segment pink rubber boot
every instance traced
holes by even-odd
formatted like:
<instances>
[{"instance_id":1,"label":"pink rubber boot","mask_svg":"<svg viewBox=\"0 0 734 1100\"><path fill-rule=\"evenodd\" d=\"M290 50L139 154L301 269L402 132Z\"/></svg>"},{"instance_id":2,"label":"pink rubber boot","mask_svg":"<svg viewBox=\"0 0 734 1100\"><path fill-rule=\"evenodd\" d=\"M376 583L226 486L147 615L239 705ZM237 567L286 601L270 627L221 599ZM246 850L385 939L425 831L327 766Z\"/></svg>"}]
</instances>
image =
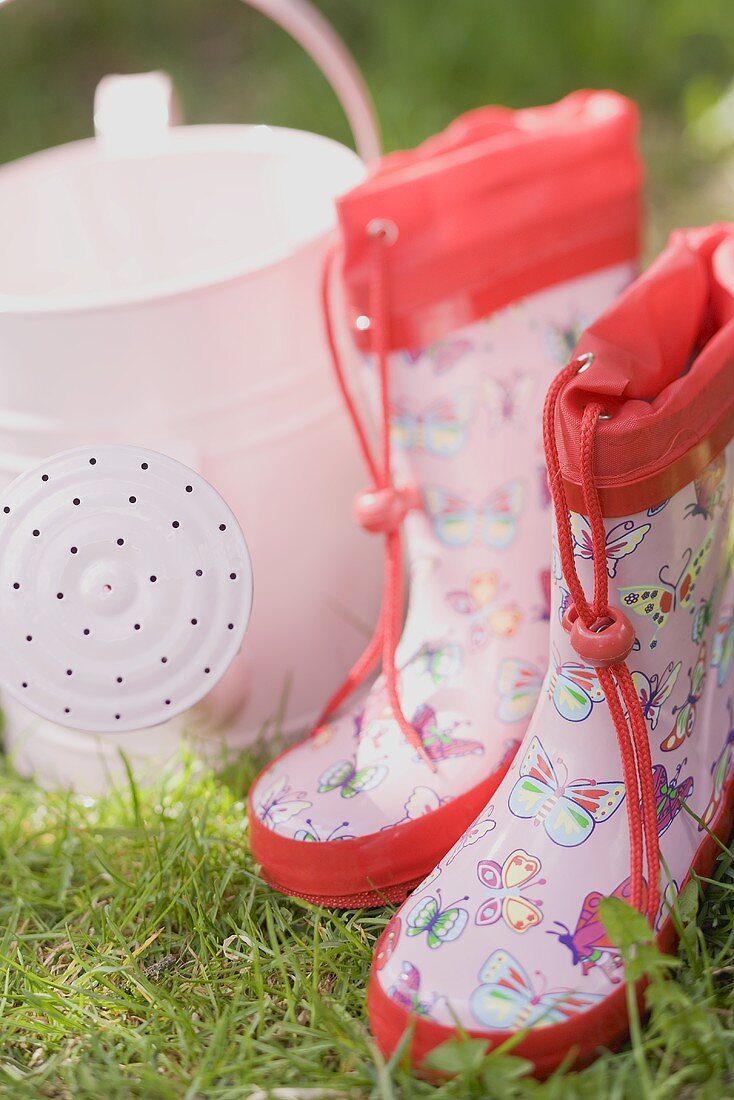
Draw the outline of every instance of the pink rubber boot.
<instances>
[{"instance_id":1,"label":"pink rubber boot","mask_svg":"<svg viewBox=\"0 0 734 1100\"><path fill-rule=\"evenodd\" d=\"M668 907L691 873L709 875L718 850L714 836L727 838L734 810L734 689L730 674L734 652L734 591L730 534L734 473L734 226L677 232L660 258L582 337L577 357L550 387L545 413L546 450L557 526L555 579L550 634L552 661L532 720L510 771L478 818L391 921L376 953L369 993L371 1026L384 1053L392 1052L413 1019L412 1056L416 1063L460 1027L494 1047L520 1036L512 1052L533 1061L539 1074L547 1074L574 1050L579 1064L621 1039L627 1030L624 968L598 914L602 897L615 894L647 914L665 951L676 938Z\"/></svg>"},{"instance_id":2,"label":"pink rubber boot","mask_svg":"<svg viewBox=\"0 0 734 1100\"><path fill-rule=\"evenodd\" d=\"M365 367L378 430L374 447L353 403L335 351L337 373L365 458L371 485L355 504L359 523L385 540L385 596L380 623L363 659L326 708L325 718L315 732L282 755L255 781L250 798L252 847L267 880L278 889L325 904L350 907L403 899L475 817L507 770L537 699L547 660L550 575L550 514L540 429L541 404L549 382L568 356L581 327L597 315L630 280L638 247L639 179L634 108L616 94L583 92L550 107L514 112L493 108L473 113L415 151L388 157L374 177L340 201L343 279L353 311L353 326L368 353ZM338 718L333 713L381 660L383 675ZM401 638L403 538L410 569L409 609Z\"/></svg>"}]
</instances>

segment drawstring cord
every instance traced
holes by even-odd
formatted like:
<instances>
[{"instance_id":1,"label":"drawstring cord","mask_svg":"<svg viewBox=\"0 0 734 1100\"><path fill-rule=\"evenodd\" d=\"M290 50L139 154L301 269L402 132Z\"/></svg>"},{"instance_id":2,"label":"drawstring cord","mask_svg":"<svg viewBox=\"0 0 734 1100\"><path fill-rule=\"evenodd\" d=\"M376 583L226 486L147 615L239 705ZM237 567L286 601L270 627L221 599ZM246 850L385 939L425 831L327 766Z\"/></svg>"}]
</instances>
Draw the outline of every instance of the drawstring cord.
<instances>
[{"instance_id":1,"label":"drawstring cord","mask_svg":"<svg viewBox=\"0 0 734 1100\"><path fill-rule=\"evenodd\" d=\"M592 364L593 355L574 358L557 376L547 394L543 415L543 434L549 483L557 525L560 561L572 602L564 617L564 627L570 634L572 647L586 663L595 667L614 725L619 746L626 792L630 849L631 903L654 924L659 904L660 855L650 746L645 719L626 660L634 642L634 629L619 609L610 608L606 555L606 535L602 510L594 475L594 440L598 421L604 414L601 404L591 403L584 408L580 433L581 485L592 538L594 578L593 600L588 602L576 570L568 503L562 476L555 432L555 413L561 393L568 380ZM647 883L643 874L646 861Z\"/></svg>"},{"instance_id":2,"label":"drawstring cord","mask_svg":"<svg viewBox=\"0 0 734 1100\"><path fill-rule=\"evenodd\" d=\"M436 767L425 748L419 733L406 717L399 699L396 654L402 626L403 594L403 543L402 524L408 511L422 507L418 490L412 486L397 488L392 481L389 382L389 327L387 251L396 230L392 223L376 221L368 226L374 255L369 295L371 349L376 359L380 399L380 426L379 457L375 456L368 440L366 431L346 382L337 346L330 313L330 285L336 250L329 251L323 270L321 296L327 343L338 386L354 429L372 486L355 501L356 518L367 531L383 534L385 540L383 597L376 627L366 648L350 670L344 682L327 703L313 731L318 729L365 680L374 669L381 657L390 708L404 737L435 773Z\"/></svg>"}]
</instances>

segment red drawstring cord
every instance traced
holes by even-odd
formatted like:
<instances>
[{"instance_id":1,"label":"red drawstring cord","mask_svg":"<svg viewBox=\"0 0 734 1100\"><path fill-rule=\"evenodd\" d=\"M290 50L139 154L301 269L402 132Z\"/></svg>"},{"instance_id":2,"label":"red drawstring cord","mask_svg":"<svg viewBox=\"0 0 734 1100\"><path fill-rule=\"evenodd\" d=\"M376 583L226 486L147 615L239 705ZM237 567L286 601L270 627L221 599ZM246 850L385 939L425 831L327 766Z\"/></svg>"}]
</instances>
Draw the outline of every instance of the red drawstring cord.
<instances>
[{"instance_id":1,"label":"red drawstring cord","mask_svg":"<svg viewBox=\"0 0 734 1100\"><path fill-rule=\"evenodd\" d=\"M560 562L573 604L564 617L564 626L571 631L571 644L588 663L596 664L597 675L607 701L618 740L626 790L630 845L631 901L635 908L647 914L652 925L655 921L659 903L660 854L651 755L645 718L625 659L634 642L634 631L621 612L610 607L606 561L606 531L593 469L595 428L603 410L597 402L585 406L580 433L581 483L593 546L594 590L592 603L588 602L576 570L568 504L561 472L555 432L555 414L560 395L568 380L591 362L591 358L580 357L573 360L556 377L547 394L543 415L543 434L550 489L557 525ZM647 867L647 885L644 875L645 856Z\"/></svg>"},{"instance_id":2,"label":"red drawstring cord","mask_svg":"<svg viewBox=\"0 0 734 1100\"><path fill-rule=\"evenodd\" d=\"M344 376L331 319L329 294L336 249L329 251L323 270L321 296L327 343L338 386L354 429L373 487L358 498L356 504L357 518L367 530L382 533L385 537L383 598L376 628L364 652L350 670L344 682L329 700L315 726L316 731L372 671L381 657L390 707L403 735L435 773L436 768L425 748L418 732L405 716L398 696L396 654L402 626L403 594L403 550L402 523L408 511L421 505L417 491L411 487L397 489L392 482L390 423L388 333L389 325L387 251L390 241L387 227L379 223L370 230L374 252L373 273L370 288L370 321L371 349L376 358L380 397L380 448L379 461L374 455L362 422Z\"/></svg>"}]
</instances>

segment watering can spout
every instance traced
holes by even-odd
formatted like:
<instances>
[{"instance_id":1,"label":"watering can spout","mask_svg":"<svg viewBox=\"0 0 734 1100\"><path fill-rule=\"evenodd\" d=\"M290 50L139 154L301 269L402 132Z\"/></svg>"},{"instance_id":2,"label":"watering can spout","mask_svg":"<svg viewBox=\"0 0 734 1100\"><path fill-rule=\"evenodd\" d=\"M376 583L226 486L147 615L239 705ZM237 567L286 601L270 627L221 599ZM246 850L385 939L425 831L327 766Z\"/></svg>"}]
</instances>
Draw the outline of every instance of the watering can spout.
<instances>
[{"instance_id":1,"label":"watering can spout","mask_svg":"<svg viewBox=\"0 0 734 1100\"><path fill-rule=\"evenodd\" d=\"M181 122L180 108L171 77L163 71L123 75L112 74L103 77L96 87L94 101L94 124L96 139L104 151L115 155L136 154L156 146L168 128Z\"/></svg>"}]
</instances>

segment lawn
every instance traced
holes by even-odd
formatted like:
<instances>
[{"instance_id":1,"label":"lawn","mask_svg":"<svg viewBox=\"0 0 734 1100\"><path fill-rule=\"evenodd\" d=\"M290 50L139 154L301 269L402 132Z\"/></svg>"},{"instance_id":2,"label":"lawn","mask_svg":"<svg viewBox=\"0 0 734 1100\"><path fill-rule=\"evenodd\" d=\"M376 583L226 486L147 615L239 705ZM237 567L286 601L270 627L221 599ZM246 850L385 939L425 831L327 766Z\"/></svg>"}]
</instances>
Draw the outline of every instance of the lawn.
<instances>
[{"instance_id":1,"label":"lawn","mask_svg":"<svg viewBox=\"0 0 734 1100\"><path fill-rule=\"evenodd\" d=\"M43 792L5 767L0 774L0 849L3 871L0 887L0 1094L10 1097L89 1098L241 1098L275 1086L297 1089L291 1096L551 1098L597 1097L720 1098L734 1095L734 856L722 851L715 879L700 904L698 884L682 896L680 916L684 933L673 982L663 961L650 947L637 962L653 975L653 1018L621 1053L605 1055L588 1070L538 1083L526 1076L528 1066L507 1054L487 1057L470 1041L443 1051L441 1064L462 1069L458 1078L438 1088L414 1081L400 1064L385 1064L368 1035L363 996L373 947L390 910L333 913L276 895L261 882L248 850L244 793L259 761L249 753L219 778L190 759L147 791L129 783L99 801ZM639 933L634 921L626 931L634 941Z\"/></svg>"},{"instance_id":2,"label":"lawn","mask_svg":"<svg viewBox=\"0 0 734 1100\"><path fill-rule=\"evenodd\" d=\"M399 1063L385 1064L368 1035L363 1000L372 950L390 910L331 913L278 896L262 885L247 846L246 787L272 747L245 754L219 777L189 758L147 790L131 782L98 801L40 789L14 774L11 761L0 759L0 1095L15 1098L242 1098L280 1087L282 1096L554 1098L734 1098L734 854L724 851L704 897L697 883L683 895L678 916L683 936L678 958L669 965L648 946L638 949L636 965L651 974L651 1020L636 1028L632 1044L578 1074L561 1074L540 1085L508 1051L484 1058L480 1046L464 1042L441 1052L442 1065L460 1070L458 1078L438 1088L415 1081ZM615 0L369 0L325 0L320 4L356 52L375 96L388 148L415 143L467 108L492 101L516 105L553 100L575 86L612 86L637 98L644 110L643 140L650 168L648 254L658 248L671 226L732 215L734 138L707 141L700 122L725 91L734 70L734 24L730 0L650 0L640 5ZM339 108L307 60L259 17L228 0L26 0L0 9L0 161L89 133L94 84L104 72L164 67L174 74L188 120L266 121L315 129L346 139ZM633 920L621 931L635 942L641 933Z\"/></svg>"}]
</instances>

